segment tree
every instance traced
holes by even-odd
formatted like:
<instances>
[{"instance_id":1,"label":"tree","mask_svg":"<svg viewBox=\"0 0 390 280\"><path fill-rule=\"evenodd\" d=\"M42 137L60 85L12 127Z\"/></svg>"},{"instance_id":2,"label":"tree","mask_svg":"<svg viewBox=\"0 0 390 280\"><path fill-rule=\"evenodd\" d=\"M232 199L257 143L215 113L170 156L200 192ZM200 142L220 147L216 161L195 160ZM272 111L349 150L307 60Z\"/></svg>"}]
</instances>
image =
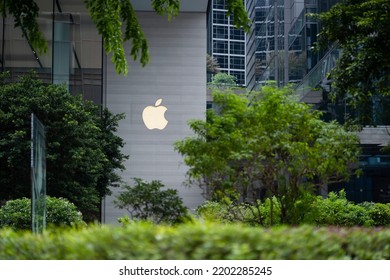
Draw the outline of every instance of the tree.
<instances>
[{"instance_id":1,"label":"tree","mask_svg":"<svg viewBox=\"0 0 390 280\"><path fill-rule=\"evenodd\" d=\"M342 49L342 54L335 69L331 72L331 77L333 81L332 88L335 94L334 99L342 99L347 98L349 104L358 110L358 120L363 124L375 124L375 119L374 115L376 98L390 95L390 53L387 48L390 44L390 2L387 0L345 0L331 7L329 12L318 15L322 27L319 36L319 46L324 47L337 41Z\"/></svg>"},{"instance_id":2,"label":"tree","mask_svg":"<svg viewBox=\"0 0 390 280\"><path fill-rule=\"evenodd\" d=\"M359 153L358 138L355 133L347 131L335 122L327 123L320 119L321 113L313 110L309 105L295 101L289 88L278 89L271 86L265 86L258 92L238 95L229 90L221 91L217 90L212 94L219 113L212 109L207 111L207 120L193 120L189 124L195 135L175 143L175 149L184 156L185 163L189 166L188 179L191 183L197 183L204 191L206 198L214 200L224 200L248 203L255 203L266 196L274 196L278 199L281 208L282 222L291 221L291 211L295 202L315 187L319 188L329 183L348 179L353 172L353 167L357 162Z\"/></svg>"},{"instance_id":3,"label":"tree","mask_svg":"<svg viewBox=\"0 0 390 280\"><path fill-rule=\"evenodd\" d=\"M152 221L156 223L166 223L173 224L185 221L188 217L188 210L184 205L181 198L177 195L177 190L170 189L162 190L164 186L160 181L156 180L149 182L144 181L138 178L134 178L135 185L133 186L125 185L123 193L120 193L115 201L116 206L121 209L126 209L130 214L132 219L145 220Z\"/></svg>"},{"instance_id":4,"label":"tree","mask_svg":"<svg viewBox=\"0 0 390 280\"><path fill-rule=\"evenodd\" d=\"M147 41L141 28L130 0L83 0L98 31L102 36L104 43L104 49L107 54L112 53L111 59L115 66L116 72L126 74L128 70L128 67L123 43L127 41L131 41L130 55L135 61L140 57L140 61L143 66L148 63L149 57ZM47 42L41 32L37 20L39 11L39 7L34 0L4 0L4 5L0 5L0 10L4 18L7 13L11 14L14 18L15 27L20 27L23 33L34 49L40 52L45 52L47 49ZM238 27L248 31L251 23L248 17L242 0L226 0L226 6L228 10L227 16L234 15L234 24ZM180 0L151 0L151 4L154 10L160 15L167 14L169 20L178 15L180 4ZM124 34L122 31L122 26L124 26Z\"/></svg>"},{"instance_id":5,"label":"tree","mask_svg":"<svg viewBox=\"0 0 390 280\"><path fill-rule=\"evenodd\" d=\"M124 144L123 140L114 134L123 115L114 115L106 109L101 113L99 108L91 102L83 100L81 96L72 96L63 86L55 85L45 85L31 76L21 77L17 83L0 85L0 185L0 202L21 197L30 197L31 188L30 181L30 115L33 111L46 127L47 180L47 194L54 197L65 197L75 204L87 220L96 219L101 198L110 193L109 187L118 183L119 177L114 173L118 169L124 169L123 162L127 157L120 150Z\"/></svg>"}]
</instances>

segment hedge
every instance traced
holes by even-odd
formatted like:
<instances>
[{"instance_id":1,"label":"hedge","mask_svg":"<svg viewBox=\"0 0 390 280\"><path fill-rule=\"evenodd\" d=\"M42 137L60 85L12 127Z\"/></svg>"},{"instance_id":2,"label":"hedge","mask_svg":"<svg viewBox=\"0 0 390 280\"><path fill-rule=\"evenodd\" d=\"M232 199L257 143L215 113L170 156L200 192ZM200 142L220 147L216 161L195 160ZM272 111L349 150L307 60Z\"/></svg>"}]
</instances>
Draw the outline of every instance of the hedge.
<instances>
[{"instance_id":1,"label":"hedge","mask_svg":"<svg viewBox=\"0 0 390 280\"><path fill-rule=\"evenodd\" d=\"M136 222L124 227L114 227L94 225L84 228L72 229L49 230L40 235L35 235L28 232L16 232L9 229L0 230L0 259L60 259L81 260L85 259L96 260L130 259L151 260L180 259L197 260L236 260L240 259L251 260L255 259L280 260L363 259L390 259L390 228L347 228L327 227L317 228L312 226L263 228L246 226L235 224L230 225L202 223L184 224L174 227L141 223Z\"/></svg>"}]
</instances>

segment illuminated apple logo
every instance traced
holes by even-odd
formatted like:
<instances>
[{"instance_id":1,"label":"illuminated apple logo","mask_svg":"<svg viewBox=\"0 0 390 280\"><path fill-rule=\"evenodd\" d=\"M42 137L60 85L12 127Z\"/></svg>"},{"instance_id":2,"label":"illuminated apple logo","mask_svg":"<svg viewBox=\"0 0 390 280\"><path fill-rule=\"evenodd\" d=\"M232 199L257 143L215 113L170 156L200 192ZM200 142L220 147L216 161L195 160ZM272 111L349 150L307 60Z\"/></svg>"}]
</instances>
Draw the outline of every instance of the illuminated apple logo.
<instances>
[{"instance_id":1,"label":"illuminated apple logo","mask_svg":"<svg viewBox=\"0 0 390 280\"><path fill-rule=\"evenodd\" d=\"M167 126L168 122L165 118L164 114L167 110L166 106L161 106L162 100L161 98L156 101L154 106L147 106L143 111L142 116L144 123L147 128L151 130L153 129L157 129L161 130L165 128Z\"/></svg>"}]
</instances>

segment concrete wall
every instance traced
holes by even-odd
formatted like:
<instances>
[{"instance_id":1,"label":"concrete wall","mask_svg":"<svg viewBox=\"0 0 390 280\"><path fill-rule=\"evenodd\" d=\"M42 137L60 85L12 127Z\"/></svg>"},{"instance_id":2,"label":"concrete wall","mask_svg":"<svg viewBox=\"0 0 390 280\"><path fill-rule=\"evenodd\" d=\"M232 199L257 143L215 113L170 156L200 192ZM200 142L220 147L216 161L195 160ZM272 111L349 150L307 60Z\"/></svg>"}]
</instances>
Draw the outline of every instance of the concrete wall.
<instances>
[{"instance_id":1,"label":"concrete wall","mask_svg":"<svg viewBox=\"0 0 390 280\"><path fill-rule=\"evenodd\" d=\"M106 106L114 113L125 113L127 118L120 123L118 135L122 137L126 143L123 152L131 157L126 163L126 170L121 174L125 182L132 182L132 177L137 177L147 180L157 179L162 181L166 187L178 189L181 197L189 208L193 209L203 201L200 189L196 186L191 188L183 186L187 169L183 162L182 158L173 148L173 143L191 134L187 124L190 119L201 119L205 118L206 97L206 13L182 13L175 19L169 22L165 17L159 16L152 12L140 12L138 18L148 40L151 62L143 69L137 62L129 61L129 72L126 77L117 75L112 64L106 57L106 71L105 75L106 93ZM154 105L158 98L163 98L162 105L168 107L165 116L169 123L164 130L148 130L142 121L142 112L145 107ZM113 188L113 195L106 198L103 204L103 222L110 223L115 223L118 217L126 213L114 207L113 200L120 190Z\"/></svg>"}]
</instances>

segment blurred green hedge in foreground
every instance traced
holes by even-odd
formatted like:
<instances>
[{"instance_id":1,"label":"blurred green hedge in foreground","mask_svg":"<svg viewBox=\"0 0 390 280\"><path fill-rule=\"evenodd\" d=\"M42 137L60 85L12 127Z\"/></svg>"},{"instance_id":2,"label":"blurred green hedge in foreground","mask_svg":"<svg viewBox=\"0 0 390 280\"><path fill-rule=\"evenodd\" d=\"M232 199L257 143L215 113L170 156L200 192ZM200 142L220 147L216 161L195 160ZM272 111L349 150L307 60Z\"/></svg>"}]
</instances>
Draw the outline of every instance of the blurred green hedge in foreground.
<instances>
[{"instance_id":1,"label":"blurred green hedge in foreground","mask_svg":"<svg viewBox=\"0 0 390 280\"><path fill-rule=\"evenodd\" d=\"M282 259L286 260L299 259L307 260L332 259L390 259L390 228L348 228L328 227L316 228L312 226L286 227L287 226L268 228L250 227L237 224L228 225L201 223L185 224L174 227L141 223L133 223L123 227L113 227L94 225L85 228L49 230L40 236L26 232L16 232L9 229L0 230L0 259L96 259L100 260L115 259L140 259L144 260L167 259L196 259L209 260L216 259L220 260L227 259Z\"/></svg>"}]
</instances>

